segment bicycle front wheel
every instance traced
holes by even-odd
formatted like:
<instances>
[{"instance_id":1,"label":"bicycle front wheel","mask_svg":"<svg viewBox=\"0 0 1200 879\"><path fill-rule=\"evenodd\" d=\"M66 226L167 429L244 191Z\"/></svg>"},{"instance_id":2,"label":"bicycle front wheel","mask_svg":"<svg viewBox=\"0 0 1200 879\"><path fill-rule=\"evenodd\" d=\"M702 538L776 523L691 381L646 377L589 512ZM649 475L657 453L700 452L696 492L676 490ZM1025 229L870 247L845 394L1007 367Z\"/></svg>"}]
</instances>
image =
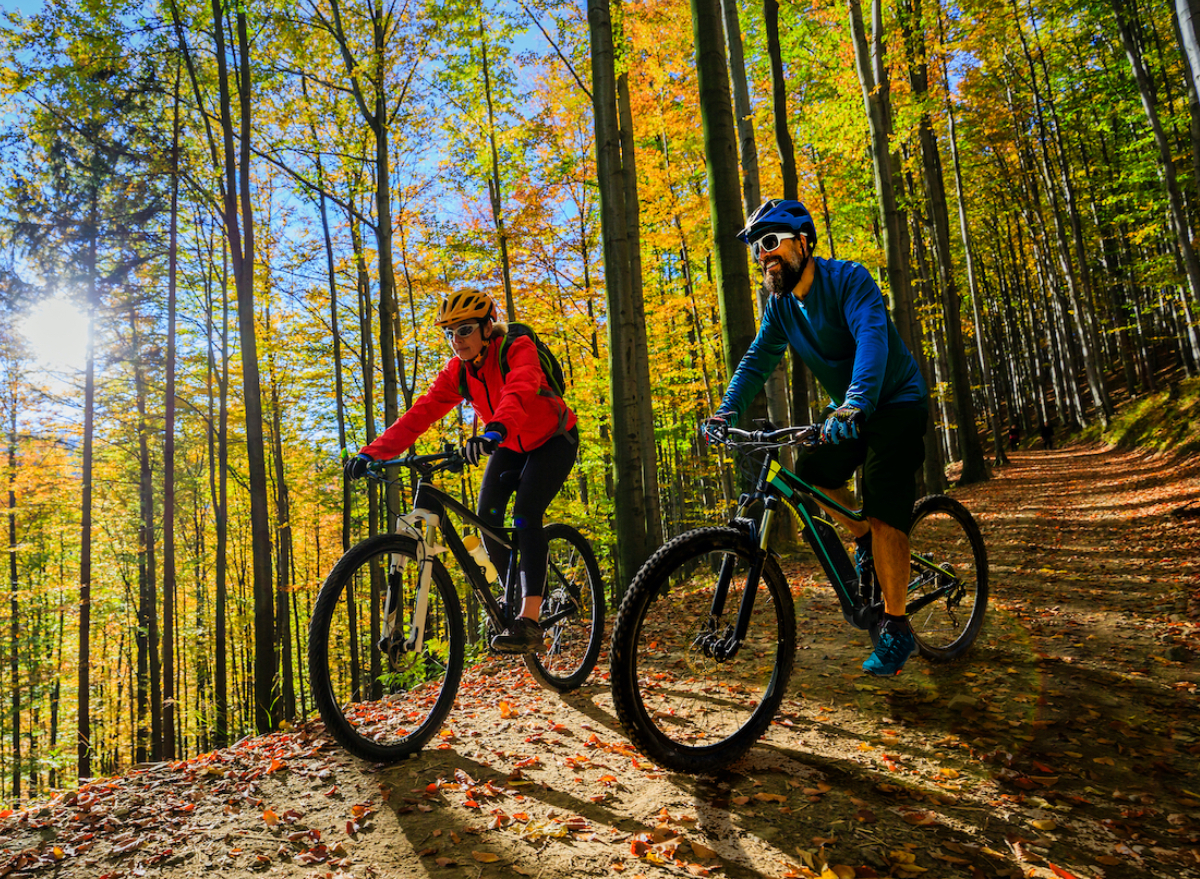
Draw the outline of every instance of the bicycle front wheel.
<instances>
[{"instance_id":1,"label":"bicycle front wheel","mask_svg":"<svg viewBox=\"0 0 1200 879\"><path fill-rule=\"evenodd\" d=\"M747 751L766 730L787 688L795 651L795 625L791 593L776 561L768 555L751 594L747 596L748 579L760 550L747 533L730 527L709 527L683 534L661 547L637 573L616 616L610 653L611 678L614 706L629 737L640 750L663 767L690 773L710 772L727 766ZM740 642L736 634L741 608L746 610L748 626ZM728 592L723 602L713 602L718 589Z\"/></svg>"},{"instance_id":2,"label":"bicycle front wheel","mask_svg":"<svg viewBox=\"0 0 1200 879\"><path fill-rule=\"evenodd\" d=\"M599 567L590 544L582 534L568 525L557 523L546 526L545 532L548 543L547 579L541 612L545 633L546 648L543 652L523 654L524 661L532 677L543 687L560 693L570 691L582 685L595 666L601 648L604 631L605 599Z\"/></svg>"},{"instance_id":3,"label":"bicycle front wheel","mask_svg":"<svg viewBox=\"0 0 1200 879\"><path fill-rule=\"evenodd\" d=\"M930 495L916 502L910 531L911 567L907 598L907 612L921 655L932 661L948 661L965 653L974 642L983 624L988 600L988 565L986 548L977 523L961 503L944 495Z\"/></svg>"},{"instance_id":4,"label":"bicycle front wheel","mask_svg":"<svg viewBox=\"0 0 1200 879\"><path fill-rule=\"evenodd\" d=\"M329 733L352 754L376 762L395 762L417 751L439 730L455 699L464 664L465 636L461 605L447 571L440 561L434 558L421 649L408 649L406 639L411 633L419 580L414 538L388 534L374 537L353 546L337 563L320 590L309 627L309 671L314 700ZM382 635L389 584L397 600L394 610L395 632L389 640Z\"/></svg>"}]
</instances>

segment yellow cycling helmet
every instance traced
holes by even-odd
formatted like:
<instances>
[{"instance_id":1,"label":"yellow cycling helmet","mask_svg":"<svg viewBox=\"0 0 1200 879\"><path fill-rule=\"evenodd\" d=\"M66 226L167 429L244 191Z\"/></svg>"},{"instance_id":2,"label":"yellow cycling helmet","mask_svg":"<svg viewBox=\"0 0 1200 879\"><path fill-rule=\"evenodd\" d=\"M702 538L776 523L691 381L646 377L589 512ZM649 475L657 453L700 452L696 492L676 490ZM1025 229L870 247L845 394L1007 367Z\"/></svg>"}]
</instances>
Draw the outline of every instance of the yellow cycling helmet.
<instances>
[{"instance_id":1,"label":"yellow cycling helmet","mask_svg":"<svg viewBox=\"0 0 1200 879\"><path fill-rule=\"evenodd\" d=\"M497 312L496 305L491 296L478 289L470 289L450 294L440 305L435 326L443 327L473 319L480 321L489 318L495 319Z\"/></svg>"}]
</instances>

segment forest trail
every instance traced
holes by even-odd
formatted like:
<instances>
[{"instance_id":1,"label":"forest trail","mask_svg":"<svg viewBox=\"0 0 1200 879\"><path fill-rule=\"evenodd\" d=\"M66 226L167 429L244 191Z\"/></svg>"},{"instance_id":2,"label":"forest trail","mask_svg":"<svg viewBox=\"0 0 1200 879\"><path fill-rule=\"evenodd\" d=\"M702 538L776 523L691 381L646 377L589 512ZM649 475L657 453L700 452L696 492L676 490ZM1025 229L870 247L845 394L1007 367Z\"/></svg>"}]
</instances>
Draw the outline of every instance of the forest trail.
<instances>
[{"instance_id":1,"label":"forest trail","mask_svg":"<svg viewBox=\"0 0 1200 879\"><path fill-rule=\"evenodd\" d=\"M953 492L978 517L990 550L992 601L982 639L964 661L937 668L915 658L898 679L883 683L860 673L867 642L831 612L809 637L823 654L820 667L798 665L788 699L766 738L728 772L697 778L661 772L631 749L614 720L603 658L590 684L566 699L538 690L518 664L493 660L471 671L437 743L398 767L371 766L350 758L323 736L319 723L247 741L221 752L97 783L0 820L0 877L192 877L218 871L225 879L259 876L352 877L658 876L793 877L1106 877L1200 877L1200 712L1200 461L1172 464L1131 453L1079 446L1017 452L992 481Z\"/></svg>"}]
</instances>

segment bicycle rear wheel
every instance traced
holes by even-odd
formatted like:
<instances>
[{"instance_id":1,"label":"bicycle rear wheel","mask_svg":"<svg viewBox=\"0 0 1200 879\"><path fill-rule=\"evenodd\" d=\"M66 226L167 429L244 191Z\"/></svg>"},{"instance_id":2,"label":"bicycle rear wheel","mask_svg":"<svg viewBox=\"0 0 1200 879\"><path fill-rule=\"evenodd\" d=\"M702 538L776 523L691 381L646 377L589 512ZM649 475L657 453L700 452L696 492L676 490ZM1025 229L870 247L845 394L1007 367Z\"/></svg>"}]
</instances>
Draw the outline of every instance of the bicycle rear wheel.
<instances>
[{"instance_id":1,"label":"bicycle rear wheel","mask_svg":"<svg viewBox=\"0 0 1200 879\"><path fill-rule=\"evenodd\" d=\"M747 533L734 528L710 526L681 535L660 548L638 572L616 615L610 654L611 681L615 710L632 742L656 763L674 770L693 773L712 772L731 763L747 751L767 728L787 688L795 650L795 626L792 597L775 559L766 557L753 597L753 605L745 638L729 658L717 658L724 648L731 647L749 571L759 549ZM727 579L728 595L720 612L713 614L713 596L721 578Z\"/></svg>"},{"instance_id":2,"label":"bicycle rear wheel","mask_svg":"<svg viewBox=\"0 0 1200 879\"><path fill-rule=\"evenodd\" d=\"M309 628L309 674L315 703L328 730L351 754L376 762L395 762L419 750L438 731L454 701L464 665L465 634L461 606L450 577L440 560L433 559L422 650L408 651L402 648L413 618L418 583L415 540L411 537L387 534L368 539L351 548L337 563L318 594ZM394 583L399 600L395 613L397 630L388 649L378 647L388 580Z\"/></svg>"},{"instance_id":3,"label":"bicycle rear wheel","mask_svg":"<svg viewBox=\"0 0 1200 879\"><path fill-rule=\"evenodd\" d=\"M557 523L545 527L548 544L548 570L540 618L547 622L544 633L547 646L544 652L523 654L524 661L532 677L543 687L561 693L575 689L582 685L595 666L601 648L604 631L605 599L598 563L587 539L575 529L565 524Z\"/></svg>"},{"instance_id":4,"label":"bicycle rear wheel","mask_svg":"<svg viewBox=\"0 0 1200 879\"><path fill-rule=\"evenodd\" d=\"M965 653L974 642L983 624L988 600L988 565L986 548L977 523L962 504L944 495L930 495L916 502L909 534L912 557L907 599L908 615L921 655L933 661L948 661Z\"/></svg>"}]
</instances>

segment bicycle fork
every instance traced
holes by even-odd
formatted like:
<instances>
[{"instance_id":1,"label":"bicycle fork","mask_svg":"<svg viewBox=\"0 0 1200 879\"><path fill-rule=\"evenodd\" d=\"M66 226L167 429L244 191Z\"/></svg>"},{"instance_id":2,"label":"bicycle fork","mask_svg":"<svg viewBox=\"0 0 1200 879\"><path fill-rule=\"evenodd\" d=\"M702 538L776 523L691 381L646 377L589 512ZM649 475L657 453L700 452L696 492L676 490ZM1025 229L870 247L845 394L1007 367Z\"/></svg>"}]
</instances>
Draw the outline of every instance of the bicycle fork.
<instances>
[{"instance_id":1,"label":"bicycle fork","mask_svg":"<svg viewBox=\"0 0 1200 879\"><path fill-rule=\"evenodd\" d=\"M735 523L749 532L751 537L757 539L756 552L745 577L745 587L740 601L736 620L718 632L715 627L723 615L736 563L736 556L729 552L723 559L711 606L709 620L704 629L693 641L693 647L706 657L719 662L735 658L746 638L759 581L768 555L767 545L778 498L769 495L764 502L764 512L761 522L756 524L751 520L739 518Z\"/></svg>"},{"instance_id":2,"label":"bicycle fork","mask_svg":"<svg viewBox=\"0 0 1200 879\"><path fill-rule=\"evenodd\" d=\"M447 552L448 548L435 542L440 524L440 515L430 510L416 509L404 516L398 518L397 531L406 530L416 535L416 554L418 580L413 612L409 625L409 636L404 638L403 622L400 618L403 587L403 556L393 556L387 576L387 591L382 636L377 646L395 663L406 653L416 653L422 651L426 628L429 593L435 556Z\"/></svg>"}]
</instances>

